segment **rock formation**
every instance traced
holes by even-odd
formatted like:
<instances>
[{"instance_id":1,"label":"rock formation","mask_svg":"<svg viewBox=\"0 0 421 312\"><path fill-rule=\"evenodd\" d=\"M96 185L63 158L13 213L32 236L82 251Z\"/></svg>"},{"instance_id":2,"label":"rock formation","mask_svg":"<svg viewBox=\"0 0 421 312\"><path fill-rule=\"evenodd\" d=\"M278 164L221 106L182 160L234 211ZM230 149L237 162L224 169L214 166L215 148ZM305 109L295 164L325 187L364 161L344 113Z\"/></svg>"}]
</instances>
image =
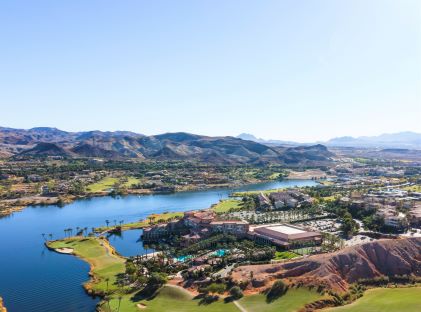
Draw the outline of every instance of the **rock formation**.
<instances>
[{"instance_id":1,"label":"rock formation","mask_svg":"<svg viewBox=\"0 0 421 312\"><path fill-rule=\"evenodd\" d=\"M349 285L363 278L373 278L385 276L408 275L421 276L421 238L407 238L409 239L381 240L357 246L349 247L335 253L316 255L296 260L274 264L242 266L235 269L232 276L235 282L244 282L250 280L250 276L253 276L250 284L255 288L267 287L275 280L280 278L288 280L295 284L300 283L310 286L324 285L328 288L338 291L346 291Z\"/></svg>"}]
</instances>

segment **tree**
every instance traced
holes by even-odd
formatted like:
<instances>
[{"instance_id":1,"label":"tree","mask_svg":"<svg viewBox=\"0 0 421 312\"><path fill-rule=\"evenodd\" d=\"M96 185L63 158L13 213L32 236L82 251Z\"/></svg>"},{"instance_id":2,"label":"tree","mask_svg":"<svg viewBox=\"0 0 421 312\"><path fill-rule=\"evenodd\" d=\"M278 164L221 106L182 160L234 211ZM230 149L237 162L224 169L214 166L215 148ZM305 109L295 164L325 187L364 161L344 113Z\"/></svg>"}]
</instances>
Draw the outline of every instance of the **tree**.
<instances>
[{"instance_id":1,"label":"tree","mask_svg":"<svg viewBox=\"0 0 421 312\"><path fill-rule=\"evenodd\" d=\"M150 276L148 281L148 285L155 288L161 287L163 285L167 282L167 278L166 274L162 273L153 272Z\"/></svg>"},{"instance_id":2,"label":"tree","mask_svg":"<svg viewBox=\"0 0 421 312\"><path fill-rule=\"evenodd\" d=\"M352 216L349 212L345 212L342 218L342 222L341 229L345 236L349 237L352 236L358 232L359 227L358 223L354 220L353 220Z\"/></svg>"},{"instance_id":3,"label":"tree","mask_svg":"<svg viewBox=\"0 0 421 312\"><path fill-rule=\"evenodd\" d=\"M122 296L119 296L118 299L118 307L117 311L120 311L120 307L122 298Z\"/></svg>"},{"instance_id":4,"label":"tree","mask_svg":"<svg viewBox=\"0 0 421 312\"><path fill-rule=\"evenodd\" d=\"M70 184L70 186L69 193L75 195L83 195L85 192L85 187L82 181L76 180Z\"/></svg>"},{"instance_id":5,"label":"tree","mask_svg":"<svg viewBox=\"0 0 421 312\"><path fill-rule=\"evenodd\" d=\"M126 274L131 275L133 275L136 271L136 267L133 262L129 261L126 264Z\"/></svg>"},{"instance_id":6,"label":"tree","mask_svg":"<svg viewBox=\"0 0 421 312\"><path fill-rule=\"evenodd\" d=\"M281 280L277 280L272 286L267 293L267 301L270 302L271 302L277 299L286 293L288 289L288 286Z\"/></svg>"},{"instance_id":7,"label":"tree","mask_svg":"<svg viewBox=\"0 0 421 312\"><path fill-rule=\"evenodd\" d=\"M226 288L224 284L214 283L212 283L206 287L205 290L207 292L211 294L220 294L224 293L224 292Z\"/></svg>"},{"instance_id":8,"label":"tree","mask_svg":"<svg viewBox=\"0 0 421 312\"><path fill-rule=\"evenodd\" d=\"M106 289L108 293L109 285L109 278L108 277L105 279L106 283Z\"/></svg>"},{"instance_id":9,"label":"tree","mask_svg":"<svg viewBox=\"0 0 421 312\"><path fill-rule=\"evenodd\" d=\"M243 295L241 288L237 286L233 286L229 291L231 296L234 300L237 300L244 296Z\"/></svg>"}]
</instances>

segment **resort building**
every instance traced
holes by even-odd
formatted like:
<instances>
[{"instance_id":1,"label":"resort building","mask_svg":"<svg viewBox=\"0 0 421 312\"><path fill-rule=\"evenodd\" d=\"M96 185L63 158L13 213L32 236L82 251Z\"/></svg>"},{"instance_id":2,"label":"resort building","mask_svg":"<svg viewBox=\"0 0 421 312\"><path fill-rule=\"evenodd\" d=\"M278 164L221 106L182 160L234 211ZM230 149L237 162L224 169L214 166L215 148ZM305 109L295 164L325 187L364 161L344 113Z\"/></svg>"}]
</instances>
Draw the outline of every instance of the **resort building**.
<instances>
[{"instance_id":1,"label":"resort building","mask_svg":"<svg viewBox=\"0 0 421 312\"><path fill-rule=\"evenodd\" d=\"M320 245L322 241L322 235L318 232L308 231L305 229L296 226L284 224L273 224L271 225L265 225L253 227L250 227L250 231L248 232L248 236L252 239L256 241L261 243L265 243L282 247L287 248L294 247L309 246Z\"/></svg>"},{"instance_id":2,"label":"resort building","mask_svg":"<svg viewBox=\"0 0 421 312\"><path fill-rule=\"evenodd\" d=\"M215 220L216 216L215 212L211 210L204 210L202 211L189 211L184 213L184 224L188 227L194 228L198 228L208 226L211 222Z\"/></svg>"},{"instance_id":3,"label":"resort building","mask_svg":"<svg viewBox=\"0 0 421 312\"><path fill-rule=\"evenodd\" d=\"M200 211L189 211L184 213L184 217L182 219L176 220L163 224L155 225L144 229L142 237L145 241L152 241L161 239L171 235L181 235L182 245L187 246L211 235L211 234L216 232L230 234L240 237L246 236L249 230L249 223L245 221L235 220L217 220L217 214L212 210L202 210Z\"/></svg>"},{"instance_id":4,"label":"resort building","mask_svg":"<svg viewBox=\"0 0 421 312\"><path fill-rule=\"evenodd\" d=\"M245 221L214 221L209 224L210 228L213 232L219 232L236 235L237 236L244 236L248 233L249 229L249 223Z\"/></svg>"}]
</instances>

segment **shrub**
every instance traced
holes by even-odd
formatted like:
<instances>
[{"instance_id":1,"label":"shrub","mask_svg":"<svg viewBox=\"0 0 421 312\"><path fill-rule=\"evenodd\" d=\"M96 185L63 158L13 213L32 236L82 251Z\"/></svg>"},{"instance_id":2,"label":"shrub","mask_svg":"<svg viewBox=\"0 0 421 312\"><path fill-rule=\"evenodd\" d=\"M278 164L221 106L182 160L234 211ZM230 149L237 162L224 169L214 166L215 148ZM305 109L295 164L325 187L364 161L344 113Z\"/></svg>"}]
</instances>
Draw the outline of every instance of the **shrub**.
<instances>
[{"instance_id":1,"label":"shrub","mask_svg":"<svg viewBox=\"0 0 421 312\"><path fill-rule=\"evenodd\" d=\"M281 280L277 280L272 286L267 293L267 301L270 302L271 302L277 299L286 293L288 289L288 286Z\"/></svg>"},{"instance_id":2,"label":"shrub","mask_svg":"<svg viewBox=\"0 0 421 312\"><path fill-rule=\"evenodd\" d=\"M205 291L212 294L216 294L216 293L220 294L224 293L225 289L226 288L224 284L214 283L211 284L205 288Z\"/></svg>"},{"instance_id":3,"label":"shrub","mask_svg":"<svg viewBox=\"0 0 421 312\"><path fill-rule=\"evenodd\" d=\"M233 286L229 291L231 296L236 300L241 298L242 296L243 298L243 294L241 288L237 286Z\"/></svg>"}]
</instances>

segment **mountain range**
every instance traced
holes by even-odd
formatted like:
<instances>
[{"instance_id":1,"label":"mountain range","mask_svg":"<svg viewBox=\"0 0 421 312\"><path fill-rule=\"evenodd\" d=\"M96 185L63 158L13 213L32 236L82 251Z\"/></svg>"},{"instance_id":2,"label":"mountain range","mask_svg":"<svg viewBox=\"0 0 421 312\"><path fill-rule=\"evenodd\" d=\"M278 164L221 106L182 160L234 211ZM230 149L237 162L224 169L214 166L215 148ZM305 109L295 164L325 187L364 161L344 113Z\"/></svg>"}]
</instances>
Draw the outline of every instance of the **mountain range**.
<instances>
[{"instance_id":1,"label":"mountain range","mask_svg":"<svg viewBox=\"0 0 421 312\"><path fill-rule=\"evenodd\" d=\"M0 156L18 159L32 157L60 156L65 157L94 157L110 159L168 160L189 160L212 163L225 164L262 164L273 163L294 165L319 164L329 162L334 155L323 145L284 147L286 146L271 146L248 140L228 136L220 137L213 137L179 132L148 136L126 131L105 132L101 131L73 132L67 132L54 128L42 127L27 129L0 128Z\"/></svg>"},{"instance_id":2,"label":"mountain range","mask_svg":"<svg viewBox=\"0 0 421 312\"><path fill-rule=\"evenodd\" d=\"M300 143L292 141L272 140L266 140L258 138L251 134L243 133L236 137L249 140L263 144L276 145L289 145L293 146L302 145L308 145L321 144L333 147L380 148L391 148L410 149L421 150L421 133L407 132L401 132L397 133L383 134L376 136L368 136L354 137L348 136L333 138L325 142L305 143Z\"/></svg>"}]
</instances>

